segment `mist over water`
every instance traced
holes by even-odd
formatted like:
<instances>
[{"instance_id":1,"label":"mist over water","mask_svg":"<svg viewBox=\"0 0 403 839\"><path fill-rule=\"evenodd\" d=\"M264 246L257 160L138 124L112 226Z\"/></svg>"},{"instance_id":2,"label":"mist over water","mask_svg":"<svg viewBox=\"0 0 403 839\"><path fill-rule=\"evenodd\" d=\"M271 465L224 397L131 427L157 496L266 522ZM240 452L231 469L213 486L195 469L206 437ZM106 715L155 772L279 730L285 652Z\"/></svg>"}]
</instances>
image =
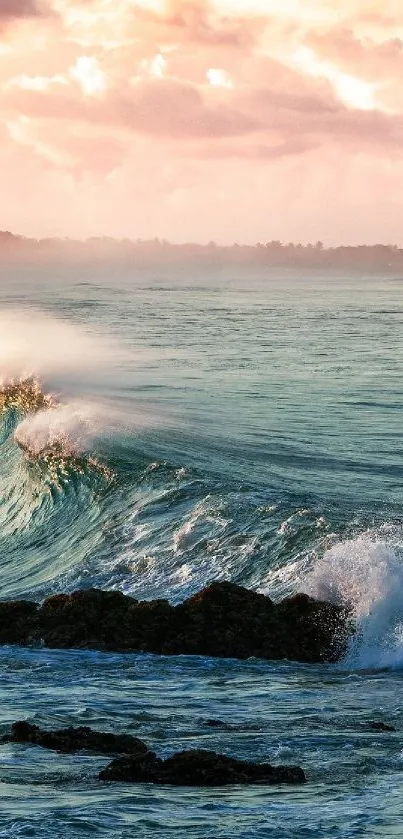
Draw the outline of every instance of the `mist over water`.
<instances>
[{"instance_id":1,"label":"mist over water","mask_svg":"<svg viewBox=\"0 0 403 839\"><path fill-rule=\"evenodd\" d=\"M23 310L13 309L2 312L0 316L0 354L2 361L2 380L18 377L38 376L45 380L52 377L55 382L59 376L60 385L66 377L72 378L82 386L86 383L109 378L119 362L119 346L106 338L102 340L86 332L74 323L25 307Z\"/></svg>"},{"instance_id":2,"label":"mist over water","mask_svg":"<svg viewBox=\"0 0 403 839\"><path fill-rule=\"evenodd\" d=\"M312 836L341 836L359 835L360 813L352 790L365 789L365 777L375 787L367 809L376 824L384 794L373 778L391 778L400 768L399 750L392 740L378 750L358 727L373 717L401 721L394 697L403 661L403 569L401 406L402 318L399 284L392 280L326 278L300 279L226 274L108 276L88 268L88 276L63 272L35 277L16 273L11 284L4 270L0 278L0 378L4 383L34 377L52 402L37 410L6 404L0 416L0 543L2 598L42 598L50 594L93 586L120 590L140 598L166 598L176 603L215 579L229 579L278 598L297 590L347 605L358 628L344 661L337 666L305 668L292 663L177 661L132 657L38 651L4 651L2 668L20 668L31 690L16 699L20 716L50 721L39 695L45 684L55 722L126 730L130 725L164 749L206 744L243 757L306 765L312 786L305 794L323 813L309 821ZM229 792L212 815L208 835L218 835L219 813L225 814L220 836L301 836L308 826L302 800L298 812L293 803L296 793L281 793L272 834L267 834L268 815L261 799L246 798L243 829ZM125 836L135 823L143 836L152 828L167 836L147 797L145 820L111 826L104 812L113 792L94 790L87 820L98 836ZM6 835L82 835L84 827L68 821L69 803L63 813L48 812L49 828L42 827L28 812L5 819ZM208 738L202 720L216 716L256 724L261 735ZM205 836L181 792L177 798L191 837ZM75 761L59 771L80 798L83 778ZM184 837L163 791L157 805L180 838ZM3 782L10 792L17 781L12 754L8 754ZM348 786L336 805L328 779L329 772ZM73 668L85 687L80 695L68 684L63 669ZM42 807L26 780L20 780L34 807ZM20 752L32 772L32 752ZM47 772L52 772L51 758L43 756ZM334 812L333 822L326 812L326 801ZM140 716L146 703L150 717Z\"/></svg>"}]
</instances>

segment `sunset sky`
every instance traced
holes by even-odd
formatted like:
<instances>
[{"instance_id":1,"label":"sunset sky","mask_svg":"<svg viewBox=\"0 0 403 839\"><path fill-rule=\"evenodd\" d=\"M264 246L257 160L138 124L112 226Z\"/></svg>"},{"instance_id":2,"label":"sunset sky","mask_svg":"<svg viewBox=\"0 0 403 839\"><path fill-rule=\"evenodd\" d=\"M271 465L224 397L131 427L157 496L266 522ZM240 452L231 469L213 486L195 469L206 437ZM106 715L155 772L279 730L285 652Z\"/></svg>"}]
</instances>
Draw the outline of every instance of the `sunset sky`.
<instances>
[{"instance_id":1,"label":"sunset sky","mask_svg":"<svg viewBox=\"0 0 403 839\"><path fill-rule=\"evenodd\" d=\"M174 241L256 242L271 239L333 243L395 242L403 246L403 0L43 0L0 0L0 228L31 235L162 237Z\"/></svg>"}]
</instances>

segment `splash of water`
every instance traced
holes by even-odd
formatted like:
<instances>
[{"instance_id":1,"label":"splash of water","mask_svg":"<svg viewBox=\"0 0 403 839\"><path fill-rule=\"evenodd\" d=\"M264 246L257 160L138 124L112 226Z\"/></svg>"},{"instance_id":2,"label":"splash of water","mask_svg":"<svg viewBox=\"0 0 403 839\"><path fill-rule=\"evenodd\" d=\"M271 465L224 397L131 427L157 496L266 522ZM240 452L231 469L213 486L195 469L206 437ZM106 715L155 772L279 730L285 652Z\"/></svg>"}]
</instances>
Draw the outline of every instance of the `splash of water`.
<instances>
[{"instance_id":1,"label":"splash of water","mask_svg":"<svg viewBox=\"0 0 403 839\"><path fill-rule=\"evenodd\" d=\"M69 453L81 453L88 447L97 430L97 417L95 407L88 403L82 402L54 405L35 413L31 413L20 422L15 431L15 438L19 445L33 456L37 456L43 451L53 448L58 447Z\"/></svg>"},{"instance_id":2,"label":"splash of water","mask_svg":"<svg viewBox=\"0 0 403 839\"><path fill-rule=\"evenodd\" d=\"M344 661L345 667L361 669L403 668L403 545L398 533L388 540L382 539L380 534L367 533L356 538L337 544L324 553L300 582L303 589L312 596L349 606L357 628Z\"/></svg>"},{"instance_id":3,"label":"splash of water","mask_svg":"<svg viewBox=\"0 0 403 839\"><path fill-rule=\"evenodd\" d=\"M29 413L33 413L51 408L54 404L54 399L52 395L44 393L40 386L39 382L33 378L16 378L5 382L0 388L0 412L5 413L11 409L22 415Z\"/></svg>"}]
</instances>

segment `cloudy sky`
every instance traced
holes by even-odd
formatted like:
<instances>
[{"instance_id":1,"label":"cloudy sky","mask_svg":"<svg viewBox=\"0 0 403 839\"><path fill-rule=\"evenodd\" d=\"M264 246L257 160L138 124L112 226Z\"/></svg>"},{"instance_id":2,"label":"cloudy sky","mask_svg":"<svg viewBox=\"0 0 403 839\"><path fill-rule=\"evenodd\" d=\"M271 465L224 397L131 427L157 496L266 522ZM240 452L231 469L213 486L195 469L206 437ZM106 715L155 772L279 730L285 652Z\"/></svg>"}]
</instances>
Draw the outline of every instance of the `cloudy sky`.
<instances>
[{"instance_id":1,"label":"cloudy sky","mask_svg":"<svg viewBox=\"0 0 403 839\"><path fill-rule=\"evenodd\" d=\"M117 0L0 0L0 228L31 235L162 237L175 241L257 242L275 239L332 243L403 242L403 0Z\"/></svg>"}]
</instances>

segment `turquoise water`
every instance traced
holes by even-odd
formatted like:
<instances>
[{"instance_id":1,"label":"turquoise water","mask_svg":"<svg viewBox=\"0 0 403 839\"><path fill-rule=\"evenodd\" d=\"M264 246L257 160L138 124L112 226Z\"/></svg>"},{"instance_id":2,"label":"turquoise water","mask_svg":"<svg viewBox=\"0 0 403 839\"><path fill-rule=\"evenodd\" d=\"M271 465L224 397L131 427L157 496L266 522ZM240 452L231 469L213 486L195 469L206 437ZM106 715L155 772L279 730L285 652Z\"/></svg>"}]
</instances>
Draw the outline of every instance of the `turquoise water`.
<instances>
[{"instance_id":1,"label":"turquoise water","mask_svg":"<svg viewBox=\"0 0 403 839\"><path fill-rule=\"evenodd\" d=\"M399 836L402 815L403 723L400 699L403 657L403 568L401 411L403 346L401 281L381 278L299 278L227 273L138 273L114 267L25 269L1 267L0 354L4 377L34 373L60 403L56 411L27 417L5 412L0 437L0 528L1 598L40 598L54 592L92 586L119 589L139 597L166 597L176 603L214 579L229 579L278 597L297 589L351 603L361 632L340 665L307 667L290 662L245 662L0 648L1 728L21 717L47 726L78 724L138 734L162 755L197 744L239 757L303 765L309 782L302 788L195 790L100 784L95 778L105 759L83 756L66 757L23 746L5 745L0 747L0 836L169 836L199 838ZM80 470L55 470L40 456L45 446L60 438L96 460ZM373 719L394 724L397 733L368 731ZM218 719L227 725L206 727L208 719Z\"/></svg>"}]
</instances>

